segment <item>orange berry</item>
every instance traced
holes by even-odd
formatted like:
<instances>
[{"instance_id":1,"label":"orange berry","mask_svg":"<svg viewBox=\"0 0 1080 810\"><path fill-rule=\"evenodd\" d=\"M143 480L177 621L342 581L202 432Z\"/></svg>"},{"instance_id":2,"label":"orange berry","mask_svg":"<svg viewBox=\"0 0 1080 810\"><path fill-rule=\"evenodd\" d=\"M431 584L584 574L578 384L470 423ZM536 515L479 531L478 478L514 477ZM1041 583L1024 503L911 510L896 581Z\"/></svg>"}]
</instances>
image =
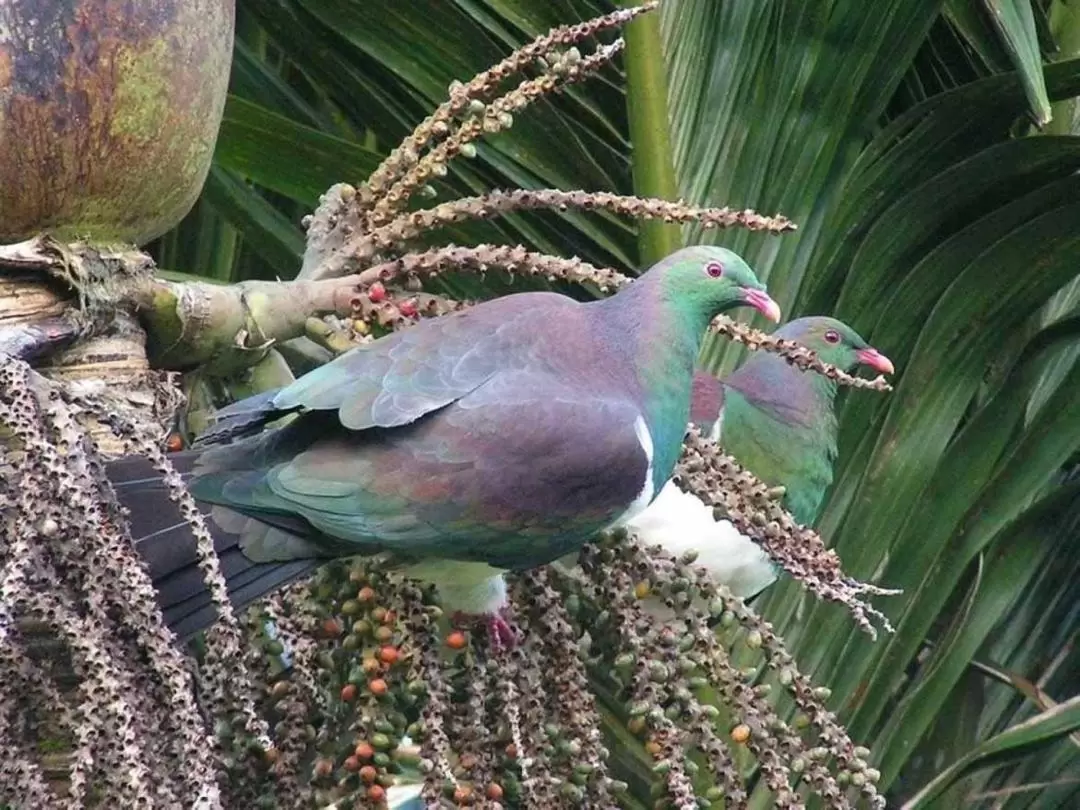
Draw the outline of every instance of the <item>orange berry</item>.
<instances>
[{"instance_id":1,"label":"orange berry","mask_svg":"<svg viewBox=\"0 0 1080 810\"><path fill-rule=\"evenodd\" d=\"M178 433L174 432L168 436L166 444L167 450L168 452L173 453L181 451L184 445L182 436Z\"/></svg>"},{"instance_id":2,"label":"orange berry","mask_svg":"<svg viewBox=\"0 0 1080 810\"><path fill-rule=\"evenodd\" d=\"M362 668L365 674L372 675L378 672L381 668L379 661L375 658L370 656L364 658L362 662Z\"/></svg>"},{"instance_id":3,"label":"orange berry","mask_svg":"<svg viewBox=\"0 0 1080 810\"><path fill-rule=\"evenodd\" d=\"M745 743L751 737L751 730L749 726L745 724L739 724L731 731L731 738L737 743Z\"/></svg>"},{"instance_id":4,"label":"orange berry","mask_svg":"<svg viewBox=\"0 0 1080 810\"><path fill-rule=\"evenodd\" d=\"M379 696L385 695L388 691L388 686L386 681L380 678L370 680L368 687L372 694Z\"/></svg>"},{"instance_id":5,"label":"orange berry","mask_svg":"<svg viewBox=\"0 0 1080 810\"><path fill-rule=\"evenodd\" d=\"M472 797L472 789L464 785L460 785L455 789L453 797L455 802L460 805L469 802Z\"/></svg>"},{"instance_id":6,"label":"orange berry","mask_svg":"<svg viewBox=\"0 0 1080 810\"><path fill-rule=\"evenodd\" d=\"M375 590L369 586L365 586L358 591L357 600L361 602L371 602L375 597Z\"/></svg>"},{"instance_id":7,"label":"orange berry","mask_svg":"<svg viewBox=\"0 0 1080 810\"><path fill-rule=\"evenodd\" d=\"M497 783L493 782L488 785L486 792L488 799L496 802L501 800L504 794L502 787Z\"/></svg>"},{"instance_id":8,"label":"orange berry","mask_svg":"<svg viewBox=\"0 0 1080 810\"><path fill-rule=\"evenodd\" d=\"M380 659L387 665L392 665L398 661L400 656L400 652L396 647L389 645L382 647L379 652Z\"/></svg>"},{"instance_id":9,"label":"orange berry","mask_svg":"<svg viewBox=\"0 0 1080 810\"><path fill-rule=\"evenodd\" d=\"M464 633L460 631L452 631L446 638L446 643L449 648L456 650L462 650L467 644L467 639Z\"/></svg>"},{"instance_id":10,"label":"orange berry","mask_svg":"<svg viewBox=\"0 0 1080 810\"><path fill-rule=\"evenodd\" d=\"M361 760L368 760L372 759L375 753L374 748L367 741L361 741L355 746L354 755Z\"/></svg>"},{"instance_id":11,"label":"orange berry","mask_svg":"<svg viewBox=\"0 0 1080 810\"><path fill-rule=\"evenodd\" d=\"M373 784L367 788L367 798L376 803L382 802L385 799L386 793L385 789L381 785Z\"/></svg>"},{"instance_id":12,"label":"orange berry","mask_svg":"<svg viewBox=\"0 0 1080 810\"><path fill-rule=\"evenodd\" d=\"M340 694L342 701L349 702L355 700L358 691L356 685L351 683L345 685L342 689Z\"/></svg>"},{"instance_id":13,"label":"orange berry","mask_svg":"<svg viewBox=\"0 0 1080 810\"><path fill-rule=\"evenodd\" d=\"M370 765L366 765L359 769L360 778L367 784L373 784L376 780L378 776L378 772L376 768Z\"/></svg>"},{"instance_id":14,"label":"orange berry","mask_svg":"<svg viewBox=\"0 0 1080 810\"><path fill-rule=\"evenodd\" d=\"M361 768L360 762L356 756L352 755L345 759L344 764L345 769L351 772L355 772Z\"/></svg>"}]
</instances>

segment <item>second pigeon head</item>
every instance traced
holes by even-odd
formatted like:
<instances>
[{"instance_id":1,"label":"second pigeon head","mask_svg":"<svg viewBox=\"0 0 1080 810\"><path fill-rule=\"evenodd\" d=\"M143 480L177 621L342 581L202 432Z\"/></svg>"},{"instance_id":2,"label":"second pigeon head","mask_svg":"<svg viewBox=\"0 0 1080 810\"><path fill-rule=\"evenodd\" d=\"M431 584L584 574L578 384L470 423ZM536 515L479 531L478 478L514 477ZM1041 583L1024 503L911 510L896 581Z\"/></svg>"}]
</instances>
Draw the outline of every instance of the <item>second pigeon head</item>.
<instances>
[{"instance_id":1,"label":"second pigeon head","mask_svg":"<svg viewBox=\"0 0 1080 810\"><path fill-rule=\"evenodd\" d=\"M894 366L888 358L870 345L852 328L837 319L821 316L798 318L775 330L772 336L794 341L815 351L823 361L849 372L861 364L884 374L894 374Z\"/></svg>"}]
</instances>

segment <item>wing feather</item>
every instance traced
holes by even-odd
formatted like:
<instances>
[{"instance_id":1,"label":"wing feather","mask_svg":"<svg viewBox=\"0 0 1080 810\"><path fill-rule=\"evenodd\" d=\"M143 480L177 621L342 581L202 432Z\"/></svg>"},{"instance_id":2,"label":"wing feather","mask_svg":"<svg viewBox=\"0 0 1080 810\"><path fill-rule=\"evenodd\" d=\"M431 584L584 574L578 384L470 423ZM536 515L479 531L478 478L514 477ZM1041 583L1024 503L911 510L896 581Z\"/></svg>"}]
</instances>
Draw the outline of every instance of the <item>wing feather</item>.
<instances>
[{"instance_id":1,"label":"wing feather","mask_svg":"<svg viewBox=\"0 0 1080 810\"><path fill-rule=\"evenodd\" d=\"M247 471L219 472L192 483L194 495L253 516L265 511L298 516L341 548L355 547L358 552L390 551L406 555L477 561L508 568L536 565L557 558L618 518L643 489L650 461L635 429L642 415L629 401L576 390L543 373L517 371L499 374L458 401L400 428L353 431L310 428L304 415L283 431L305 432L312 438L298 453L295 440L278 443L288 452L263 454L265 463ZM246 554L259 553L241 542Z\"/></svg>"}]
</instances>

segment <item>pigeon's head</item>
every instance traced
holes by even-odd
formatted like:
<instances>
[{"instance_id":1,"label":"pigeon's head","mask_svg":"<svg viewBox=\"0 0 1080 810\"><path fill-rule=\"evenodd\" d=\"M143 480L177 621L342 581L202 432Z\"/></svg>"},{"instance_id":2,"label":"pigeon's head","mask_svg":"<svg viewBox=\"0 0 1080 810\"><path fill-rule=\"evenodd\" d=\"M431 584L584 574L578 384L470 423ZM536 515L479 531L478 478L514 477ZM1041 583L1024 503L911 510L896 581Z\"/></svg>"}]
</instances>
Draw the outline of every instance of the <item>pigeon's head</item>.
<instances>
[{"instance_id":1,"label":"pigeon's head","mask_svg":"<svg viewBox=\"0 0 1080 810\"><path fill-rule=\"evenodd\" d=\"M666 258L652 269L649 274L657 273L667 299L708 318L738 306L752 306L773 322L778 322L781 315L779 305L767 294L766 289L746 262L732 251L717 246L694 246L679 250Z\"/></svg>"},{"instance_id":2,"label":"pigeon's head","mask_svg":"<svg viewBox=\"0 0 1080 810\"><path fill-rule=\"evenodd\" d=\"M884 374L893 374L894 365L887 357L871 346L853 329L839 320L827 317L803 317L785 324L774 332L773 336L794 341L814 350L823 361L849 372L861 364Z\"/></svg>"}]
</instances>

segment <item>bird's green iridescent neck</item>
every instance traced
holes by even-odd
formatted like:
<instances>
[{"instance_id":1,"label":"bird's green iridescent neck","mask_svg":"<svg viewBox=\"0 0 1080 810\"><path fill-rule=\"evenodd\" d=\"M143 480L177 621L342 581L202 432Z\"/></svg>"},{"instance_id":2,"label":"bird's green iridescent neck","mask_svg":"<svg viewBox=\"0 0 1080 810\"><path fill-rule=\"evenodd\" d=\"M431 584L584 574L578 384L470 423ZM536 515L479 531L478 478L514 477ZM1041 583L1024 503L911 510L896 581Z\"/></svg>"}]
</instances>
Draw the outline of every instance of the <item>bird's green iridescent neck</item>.
<instances>
[{"instance_id":1,"label":"bird's green iridescent neck","mask_svg":"<svg viewBox=\"0 0 1080 810\"><path fill-rule=\"evenodd\" d=\"M656 493L669 478L679 454L689 416L694 366L710 319L718 313L746 303L750 289L764 295L764 287L741 257L722 247L690 246L670 255L603 304L608 340L620 342L630 362L620 371L626 379L633 377L634 396L641 406L653 445L653 481Z\"/></svg>"},{"instance_id":2,"label":"bird's green iridescent neck","mask_svg":"<svg viewBox=\"0 0 1080 810\"><path fill-rule=\"evenodd\" d=\"M648 358L640 370L645 395L643 404L654 445L654 488L658 493L671 473L678 458L690 413L693 369L700 349L708 319L695 320L689 316L684 320L659 318L654 327L647 330L650 349Z\"/></svg>"},{"instance_id":3,"label":"bird's green iridescent neck","mask_svg":"<svg viewBox=\"0 0 1080 810\"><path fill-rule=\"evenodd\" d=\"M616 321L626 320L621 329L623 336L635 335L636 374L642 407L653 444L653 484L657 493L669 477L678 458L689 417L693 371L708 324L716 309L716 302L680 295L665 284L665 278L653 276L635 282L636 296L622 296L621 308L626 315Z\"/></svg>"}]
</instances>

